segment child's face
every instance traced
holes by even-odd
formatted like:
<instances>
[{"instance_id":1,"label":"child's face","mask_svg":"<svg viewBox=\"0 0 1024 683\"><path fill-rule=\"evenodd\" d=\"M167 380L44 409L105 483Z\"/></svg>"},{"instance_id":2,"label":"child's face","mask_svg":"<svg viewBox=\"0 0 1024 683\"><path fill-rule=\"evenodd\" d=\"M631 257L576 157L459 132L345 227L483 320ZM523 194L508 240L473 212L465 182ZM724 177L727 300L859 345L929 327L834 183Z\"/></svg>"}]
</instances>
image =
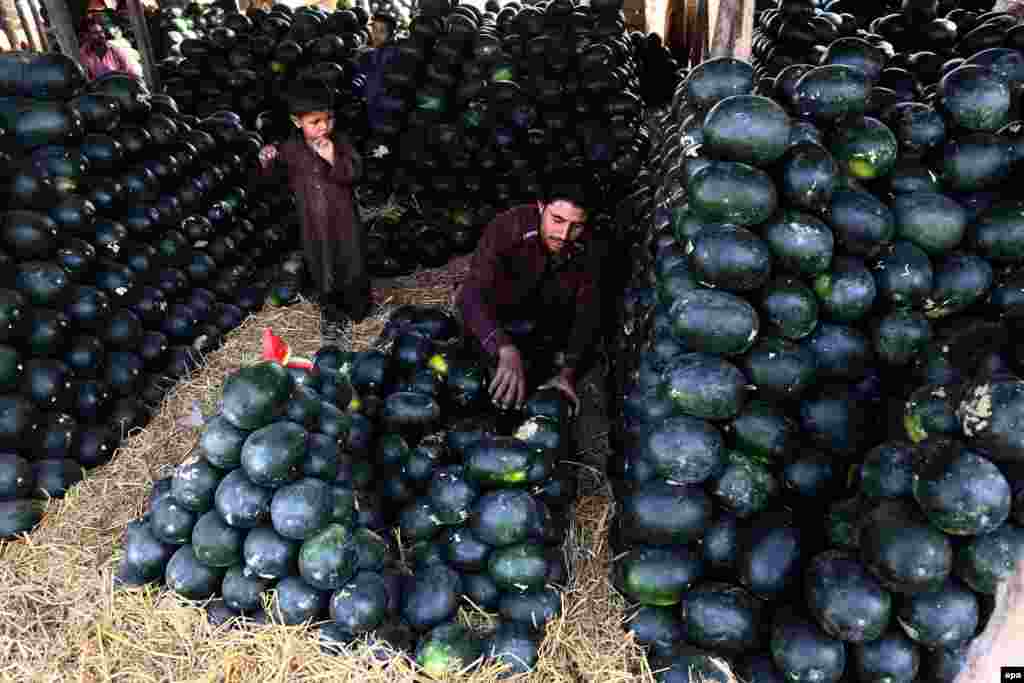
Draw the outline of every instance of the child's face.
<instances>
[{"instance_id":1,"label":"child's face","mask_svg":"<svg viewBox=\"0 0 1024 683\"><path fill-rule=\"evenodd\" d=\"M310 112L292 117L292 121L302 132L306 140L311 142L319 140L327 136L333 131L334 125L334 117L332 113L325 111L319 111L315 112Z\"/></svg>"}]
</instances>

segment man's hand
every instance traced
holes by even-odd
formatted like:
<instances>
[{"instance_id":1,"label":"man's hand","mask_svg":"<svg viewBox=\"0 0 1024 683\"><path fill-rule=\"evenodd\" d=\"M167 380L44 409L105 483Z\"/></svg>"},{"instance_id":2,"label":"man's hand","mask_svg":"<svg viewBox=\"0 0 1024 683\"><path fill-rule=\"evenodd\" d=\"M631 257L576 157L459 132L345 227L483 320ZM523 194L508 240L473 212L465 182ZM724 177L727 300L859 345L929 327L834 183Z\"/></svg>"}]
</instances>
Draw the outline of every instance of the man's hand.
<instances>
[{"instance_id":1,"label":"man's hand","mask_svg":"<svg viewBox=\"0 0 1024 683\"><path fill-rule=\"evenodd\" d=\"M333 141L326 136L319 139L314 142L314 148L318 155L333 166L335 158L335 149Z\"/></svg>"},{"instance_id":2,"label":"man's hand","mask_svg":"<svg viewBox=\"0 0 1024 683\"><path fill-rule=\"evenodd\" d=\"M499 348L497 370L489 386L489 392L492 398L493 402L505 408L521 407L526 395L526 383L525 372L521 356L517 348L512 345L506 345Z\"/></svg>"},{"instance_id":3,"label":"man's hand","mask_svg":"<svg viewBox=\"0 0 1024 683\"><path fill-rule=\"evenodd\" d=\"M555 388L562 392L571 402L570 417L574 417L579 414L580 408L580 401L575 390L575 374L573 370L566 368L538 388Z\"/></svg>"},{"instance_id":4,"label":"man's hand","mask_svg":"<svg viewBox=\"0 0 1024 683\"><path fill-rule=\"evenodd\" d=\"M260 149L259 160L262 166L266 167L274 161L278 154L278 150L276 146L271 144L269 144Z\"/></svg>"}]
</instances>

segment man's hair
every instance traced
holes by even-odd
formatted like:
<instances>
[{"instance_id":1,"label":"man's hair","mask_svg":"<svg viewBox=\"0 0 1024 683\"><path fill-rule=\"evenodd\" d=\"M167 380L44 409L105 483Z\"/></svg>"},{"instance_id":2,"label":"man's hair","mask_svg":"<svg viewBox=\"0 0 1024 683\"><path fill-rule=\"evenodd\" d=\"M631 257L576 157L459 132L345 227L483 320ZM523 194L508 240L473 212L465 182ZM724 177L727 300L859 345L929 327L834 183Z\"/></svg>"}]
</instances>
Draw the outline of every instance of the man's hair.
<instances>
[{"instance_id":1,"label":"man's hair","mask_svg":"<svg viewBox=\"0 0 1024 683\"><path fill-rule=\"evenodd\" d=\"M398 23L396 18L391 14L387 12L375 12L370 19L374 22L382 22L387 24L392 35L397 31Z\"/></svg>"},{"instance_id":2,"label":"man's hair","mask_svg":"<svg viewBox=\"0 0 1024 683\"><path fill-rule=\"evenodd\" d=\"M592 194L589 184L581 179L576 178L564 180L554 180L546 185L543 198L545 203L550 203L560 200L567 201L586 211L591 211L593 202Z\"/></svg>"}]
</instances>

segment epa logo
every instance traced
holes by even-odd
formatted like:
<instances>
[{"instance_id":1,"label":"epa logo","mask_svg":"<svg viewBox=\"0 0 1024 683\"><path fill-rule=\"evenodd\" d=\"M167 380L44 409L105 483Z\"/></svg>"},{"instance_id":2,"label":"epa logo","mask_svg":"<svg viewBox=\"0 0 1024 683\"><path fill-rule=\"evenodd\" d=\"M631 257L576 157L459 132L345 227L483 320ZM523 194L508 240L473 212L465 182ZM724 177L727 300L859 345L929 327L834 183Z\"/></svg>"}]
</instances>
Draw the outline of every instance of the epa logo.
<instances>
[{"instance_id":1,"label":"epa logo","mask_svg":"<svg viewBox=\"0 0 1024 683\"><path fill-rule=\"evenodd\" d=\"M1001 667L1001 681L1005 682L1010 681L1024 681L1024 667Z\"/></svg>"}]
</instances>

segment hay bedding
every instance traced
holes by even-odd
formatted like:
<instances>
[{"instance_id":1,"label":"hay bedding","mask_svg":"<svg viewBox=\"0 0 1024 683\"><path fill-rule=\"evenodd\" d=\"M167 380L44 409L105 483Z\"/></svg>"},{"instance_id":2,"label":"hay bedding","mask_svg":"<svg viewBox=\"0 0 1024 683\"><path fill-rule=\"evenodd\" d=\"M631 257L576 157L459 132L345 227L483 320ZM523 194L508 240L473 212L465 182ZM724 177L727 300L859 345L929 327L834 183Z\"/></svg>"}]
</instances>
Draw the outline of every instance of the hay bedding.
<instances>
[{"instance_id":1,"label":"hay bedding","mask_svg":"<svg viewBox=\"0 0 1024 683\"><path fill-rule=\"evenodd\" d=\"M112 577L119 563L124 526L142 514L153 482L171 472L196 444L199 430L189 418L197 405L207 416L214 411L224 377L241 365L258 360L262 328L269 326L289 341L297 355L311 356L319 346L319 314L312 304L302 303L284 308L263 310L227 336L224 346L209 356L203 368L173 388L148 426L130 435L109 464L94 471L61 501L52 501L40 526L26 539L0 543L0 681L186 681L195 682L320 681L378 683L424 681L406 657L396 656L382 645L361 644L336 655L323 652L307 628L276 625L235 628L210 626L203 609L157 587L114 591ZM612 683L652 679L639 649L621 629L626 605L609 585L607 534L612 509L608 490L594 480L578 503L565 547L570 574L561 618L549 624L538 665L532 674L513 679L549 683ZM375 284L376 315L347 331L354 348L365 348L379 333L390 310L403 303L446 304L467 263L464 258L446 268ZM458 678L475 683L497 681L498 668L491 666Z\"/></svg>"}]
</instances>

